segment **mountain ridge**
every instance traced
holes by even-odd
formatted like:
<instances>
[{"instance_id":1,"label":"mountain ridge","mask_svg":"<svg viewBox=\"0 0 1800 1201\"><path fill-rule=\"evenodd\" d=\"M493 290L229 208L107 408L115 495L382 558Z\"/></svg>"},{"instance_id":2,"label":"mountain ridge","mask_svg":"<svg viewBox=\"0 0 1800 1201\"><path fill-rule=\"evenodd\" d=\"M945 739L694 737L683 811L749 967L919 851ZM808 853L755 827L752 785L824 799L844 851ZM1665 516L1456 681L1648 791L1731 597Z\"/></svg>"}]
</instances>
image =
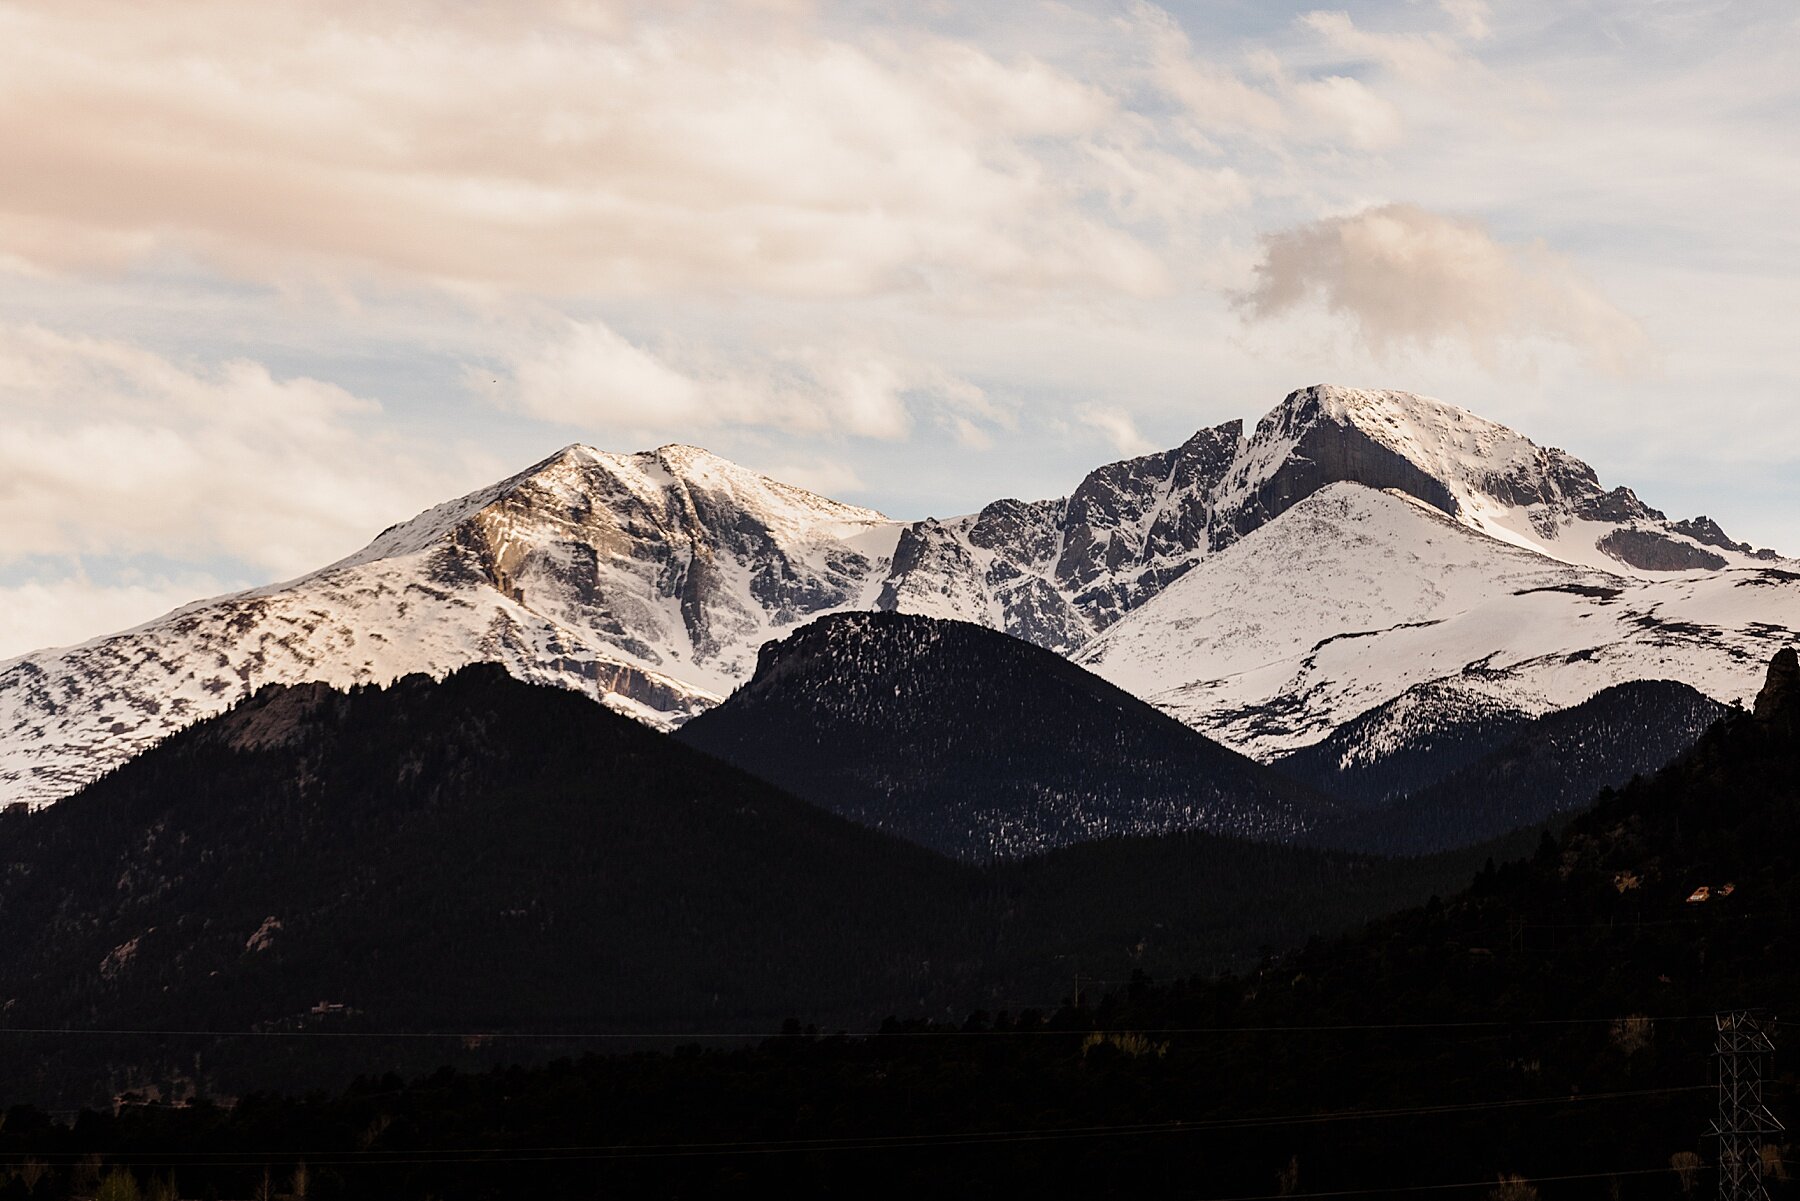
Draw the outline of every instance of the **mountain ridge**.
<instances>
[{"instance_id":1,"label":"mountain ridge","mask_svg":"<svg viewBox=\"0 0 1800 1201\"><path fill-rule=\"evenodd\" d=\"M1441 402L1405 394L1318 386L1293 392L1246 437L1238 420L1201 430L1174 449L1097 467L1064 499L996 501L965 517L901 522L776 481L681 442L627 456L573 444L516 475L385 530L361 551L294 580L192 604L130 630L0 663L0 800L52 801L164 735L267 683L318 679L345 686L498 661L520 678L568 687L665 729L711 707L753 671L757 647L817 615L885 608L977 623L1074 656L1108 674L1094 645L1154 607L1183 581L1330 488L1409 487L1443 519L1497 540L1485 554L1532 553L1546 575L1575 570L1622 588L1754 570L1778 585L1733 619L1782 631L1800 625L1779 568L1702 519L1672 524L1624 489L1605 490L1579 460ZM1191 686L1222 673L1196 646L1191 676L1155 691L1125 686L1236 749L1264 759L1321 736L1350 715L1343 697L1266 737L1237 720L1197 720ZM1701 648L1719 700L1750 687L1751 638ZM1613 664L1614 674L1668 674L1636 648ZM1224 707L1291 702L1269 696L1232 700ZM1672 573L1619 558L1684 565ZM1376 688L1355 711L1387 700ZM1372 626L1326 629L1320 639ZM1453 665L1466 669L1491 646Z\"/></svg>"}]
</instances>

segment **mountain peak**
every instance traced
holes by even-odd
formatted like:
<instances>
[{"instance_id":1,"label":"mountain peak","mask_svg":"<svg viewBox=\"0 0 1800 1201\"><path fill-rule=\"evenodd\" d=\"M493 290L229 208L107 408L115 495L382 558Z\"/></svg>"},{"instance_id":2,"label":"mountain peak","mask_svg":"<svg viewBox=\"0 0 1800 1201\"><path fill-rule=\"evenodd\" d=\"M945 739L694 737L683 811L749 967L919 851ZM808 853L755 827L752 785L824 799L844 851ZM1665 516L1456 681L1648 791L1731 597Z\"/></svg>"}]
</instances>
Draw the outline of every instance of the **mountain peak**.
<instances>
[{"instance_id":1,"label":"mountain peak","mask_svg":"<svg viewBox=\"0 0 1800 1201\"><path fill-rule=\"evenodd\" d=\"M1293 391L1260 422L1231 481L1237 535L1246 534L1316 488L1339 480L1406 492L1480 532L1572 564L1620 574L1713 570L1775 557L1729 539L1713 522L1672 522L1626 487L1603 488L1593 468L1559 448L1540 446L1511 428L1435 398L1407 392L1319 384Z\"/></svg>"},{"instance_id":2,"label":"mountain peak","mask_svg":"<svg viewBox=\"0 0 1800 1201\"><path fill-rule=\"evenodd\" d=\"M556 463L596 459L604 453L591 445L577 442L568 444L541 462L540 466Z\"/></svg>"},{"instance_id":3,"label":"mountain peak","mask_svg":"<svg viewBox=\"0 0 1800 1201\"><path fill-rule=\"evenodd\" d=\"M1296 390L1283 399L1283 405L1315 404L1333 417L1348 419L1359 417L1390 417L1435 414L1452 421L1466 420L1489 426L1498 425L1459 406L1426 395L1393 389L1369 389L1329 383L1319 383Z\"/></svg>"},{"instance_id":4,"label":"mountain peak","mask_svg":"<svg viewBox=\"0 0 1800 1201\"><path fill-rule=\"evenodd\" d=\"M629 453L600 452L590 447L569 448L583 452L582 463L617 478L635 491L656 493L674 484L689 492L702 491L729 497L761 518L781 524L806 524L820 520L856 523L881 523L887 520L883 513L842 502L752 469L700 446L674 442L651 450Z\"/></svg>"},{"instance_id":5,"label":"mountain peak","mask_svg":"<svg viewBox=\"0 0 1800 1201\"><path fill-rule=\"evenodd\" d=\"M729 461L705 448L693 444L681 443L669 443L659 447L652 453L662 461L680 463L729 463Z\"/></svg>"},{"instance_id":6,"label":"mountain peak","mask_svg":"<svg viewBox=\"0 0 1800 1201\"><path fill-rule=\"evenodd\" d=\"M1451 477L1500 473L1540 463L1549 454L1514 430L1455 405L1420 394L1388 389L1362 389L1321 383L1291 392L1263 422L1298 430L1322 420L1354 428L1449 484Z\"/></svg>"}]
</instances>

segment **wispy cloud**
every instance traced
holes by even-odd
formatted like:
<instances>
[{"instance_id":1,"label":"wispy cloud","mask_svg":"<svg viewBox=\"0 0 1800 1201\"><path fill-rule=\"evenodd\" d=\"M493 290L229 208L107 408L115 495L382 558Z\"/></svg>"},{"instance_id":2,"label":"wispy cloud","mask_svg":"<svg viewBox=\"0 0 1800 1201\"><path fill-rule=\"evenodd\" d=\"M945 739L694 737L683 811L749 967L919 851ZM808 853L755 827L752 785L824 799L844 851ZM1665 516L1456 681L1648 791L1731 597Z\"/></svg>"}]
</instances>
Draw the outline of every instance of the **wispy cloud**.
<instances>
[{"instance_id":1,"label":"wispy cloud","mask_svg":"<svg viewBox=\"0 0 1800 1201\"><path fill-rule=\"evenodd\" d=\"M819 494L836 498L853 495L866 489L868 485L855 470L839 463L821 460L802 463L789 462L773 465L765 470L765 474L785 482L797 485Z\"/></svg>"},{"instance_id":2,"label":"wispy cloud","mask_svg":"<svg viewBox=\"0 0 1800 1201\"><path fill-rule=\"evenodd\" d=\"M0 138L8 146L8 185L0 197L0 252L57 269L142 262L171 252L199 256L219 269L260 278L376 277L546 294L726 288L798 296L854 296L924 288L955 279L1025 291L1074 287L1141 295L1167 286L1157 256L1139 237L1090 211L1083 198L1105 192L1105 172L1080 149L1090 138L1129 155L1136 140L1110 92L1027 55L1005 55L899 28L890 40L846 41L805 15L771 20L761 6L708 6L704 12L627 4L532 4L508 9L435 0L403 5L198 2L179 5L64 5L13 7L0 14L0 38L32 53L8 55L0 81Z\"/></svg>"},{"instance_id":3,"label":"wispy cloud","mask_svg":"<svg viewBox=\"0 0 1800 1201\"><path fill-rule=\"evenodd\" d=\"M334 385L303 377L280 379L256 361L180 362L123 341L66 336L37 326L0 326L0 505L0 526L8 532L0 562L32 555L156 555L200 561L226 557L272 574L299 572L352 551L381 527L443 499L483 469L476 464L464 475L415 456L376 423L380 406Z\"/></svg>"},{"instance_id":4,"label":"wispy cloud","mask_svg":"<svg viewBox=\"0 0 1800 1201\"><path fill-rule=\"evenodd\" d=\"M1459 36L1436 30L1400 33L1375 33L1359 27L1348 12L1337 10L1314 10L1301 16L1301 25L1320 37L1329 49L1350 59L1373 63L1402 78L1416 82L1436 83L1457 72L1476 70L1474 58L1463 49ZM1463 4L1445 6L1445 11L1455 18L1460 36L1476 39L1485 35L1485 8Z\"/></svg>"},{"instance_id":5,"label":"wispy cloud","mask_svg":"<svg viewBox=\"0 0 1800 1201\"><path fill-rule=\"evenodd\" d=\"M1113 405L1089 404L1080 408L1075 415L1082 425L1100 432L1117 453L1128 457L1142 455L1158 448L1139 432L1130 414L1121 407Z\"/></svg>"},{"instance_id":6,"label":"wispy cloud","mask_svg":"<svg viewBox=\"0 0 1800 1201\"><path fill-rule=\"evenodd\" d=\"M745 358L727 359L672 343L658 350L632 343L601 321L564 321L519 345L498 372L468 367L471 383L497 404L557 424L638 431L650 436L690 437L721 428L756 428L881 439L906 438L921 409L963 422L973 438L979 436L977 422L1007 424L1011 418L977 386L933 366L877 348L850 345L779 347Z\"/></svg>"},{"instance_id":7,"label":"wispy cloud","mask_svg":"<svg viewBox=\"0 0 1800 1201\"><path fill-rule=\"evenodd\" d=\"M81 570L50 577L0 585L0 610L6 613L6 621L0 624L0 660L48 646L70 645L100 634L141 624L189 602L216 594L230 587L230 583L202 573L185 572L175 576L159 575L127 582L98 582Z\"/></svg>"}]
</instances>

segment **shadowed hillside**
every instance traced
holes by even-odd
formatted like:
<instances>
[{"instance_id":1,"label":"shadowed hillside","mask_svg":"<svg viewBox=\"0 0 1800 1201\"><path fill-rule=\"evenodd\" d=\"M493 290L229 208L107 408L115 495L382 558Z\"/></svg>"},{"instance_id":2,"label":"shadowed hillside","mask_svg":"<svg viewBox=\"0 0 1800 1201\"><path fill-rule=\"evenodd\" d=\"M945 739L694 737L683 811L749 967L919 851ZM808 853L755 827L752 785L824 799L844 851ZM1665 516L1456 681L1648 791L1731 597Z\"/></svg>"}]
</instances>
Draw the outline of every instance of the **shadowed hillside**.
<instances>
[{"instance_id":1,"label":"shadowed hillside","mask_svg":"<svg viewBox=\"0 0 1800 1201\"><path fill-rule=\"evenodd\" d=\"M51 1191L76 1177L81 1156L98 1152L148 1178L176 1159L185 1178L219 1190L252 1188L264 1163L283 1173L307 1157L320 1198L572 1198L607 1189L630 1195L880 1197L1007 1195L1233 1198L1442 1194L1501 1198L1670 1199L1709 1195L1715 1184L1714 1011L1730 1007L1785 1008L1800 991L1800 662L1783 652L1754 711L1727 714L1680 763L1609 796L1527 857L1486 868L1468 888L1266 963L1251 974L1132 985L1059 1012L977 1013L958 1023L890 1022L871 1038L819 1038L801 1029L749 1048L592 1058L534 1069L368 1080L342 1095L248 1101L234 1110L147 1110L55 1128L33 1111L13 1110L0 1134L0 1155L45 1154ZM1793 1150L1779 1133L1755 1148L1776 1198L1787 1193ZM1800 1112L1790 1069L1778 1067L1765 1092L1778 1118Z\"/></svg>"},{"instance_id":2,"label":"shadowed hillside","mask_svg":"<svg viewBox=\"0 0 1800 1201\"><path fill-rule=\"evenodd\" d=\"M838 814L963 858L1014 857L1094 838L1198 830L1268 840L1283 840L1319 821L1331 802L1201 735L1056 654L983 627L899 613L855 613L825 617L762 649L755 676L719 706L677 730L676 737Z\"/></svg>"},{"instance_id":3,"label":"shadowed hillside","mask_svg":"<svg viewBox=\"0 0 1800 1201\"><path fill-rule=\"evenodd\" d=\"M1602 789L1621 786L1636 775L1652 773L1686 751L1727 708L1686 685L1670 681L1634 681L1607 688L1584 703L1532 719L1500 719L1463 726L1427 760L1410 763L1412 779L1427 781L1404 795L1356 804L1347 801L1343 813L1303 836L1304 843L1394 854L1420 854L1473 843L1587 807ZM1297 757L1278 766L1315 786L1328 789L1335 773L1356 792L1359 773L1322 770L1324 757L1309 748L1311 771L1301 772ZM1395 764L1381 764L1372 777L1393 781Z\"/></svg>"},{"instance_id":4,"label":"shadowed hillside","mask_svg":"<svg viewBox=\"0 0 1800 1201\"><path fill-rule=\"evenodd\" d=\"M364 1032L586 1033L767 1033L787 1017L862 1028L891 1013L956 1014L971 1006L1055 1005L1077 973L1105 980L1203 965L1218 968L1468 879L1474 855L1392 866L1361 856L1245 844L1203 835L1107 840L1038 859L980 870L834 816L567 691L526 685L489 666L342 694L318 685L266 689L227 714L187 730L76 796L32 816L0 819L0 1027L263 1032L260 1036L29 1040L2 1087L12 1095L90 1097L130 1087L240 1089L347 1079L354 1070L474 1062L524 1052L441 1041L360 1039ZM590 1044L546 1039L525 1045L535 1057Z\"/></svg>"}]
</instances>

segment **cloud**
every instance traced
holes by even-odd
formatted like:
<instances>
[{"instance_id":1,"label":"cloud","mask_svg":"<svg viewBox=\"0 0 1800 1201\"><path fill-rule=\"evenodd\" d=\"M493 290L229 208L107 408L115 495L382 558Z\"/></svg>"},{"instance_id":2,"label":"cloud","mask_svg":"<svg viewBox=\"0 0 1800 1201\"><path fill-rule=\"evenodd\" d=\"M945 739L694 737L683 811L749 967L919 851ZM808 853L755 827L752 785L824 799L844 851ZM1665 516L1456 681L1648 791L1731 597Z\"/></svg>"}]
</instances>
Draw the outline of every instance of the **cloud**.
<instances>
[{"instance_id":1,"label":"cloud","mask_svg":"<svg viewBox=\"0 0 1800 1201\"><path fill-rule=\"evenodd\" d=\"M1439 7L1456 25L1460 34L1470 40L1485 40L1492 35L1489 6L1485 0L1439 0Z\"/></svg>"},{"instance_id":2,"label":"cloud","mask_svg":"<svg viewBox=\"0 0 1800 1201\"><path fill-rule=\"evenodd\" d=\"M1281 56L1265 49L1248 56L1243 73L1199 55L1184 30L1170 14L1144 3L1132 9L1134 24L1148 46L1155 84L1182 104L1198 131L1210 139L1244 139L1264 149L1346 145L1357 150L1378 150L1396 143L1403 132L1399 109L1360 80L1346 74L1296 75ZM1345 30L1366 42L1371 39L1354 28L1346 14L1315 12L1301 17L1301 25L1332 41Z\"/></svg>"},{"instance_id":3,"label":"cloud","mask_svg":"<svg viewBox=\"0 0 1800 1201\"><path fill-rule=\"evenodd\" d=\"M268 556L302 569L358 543L367 530L578 436L620 449L683 438L770 463L843 458L866 476L869 502L911 512L962 510L987 497L962 450L992 443L981 476L1018 495L1051 494L1086 465L1066 431L1084 401L1121 398L1159 430L1244 415L1306 378L1383 374L1382 355L1429 342L1447 353L1409 356L1402 384L1448 396L1627 469L1646 440L1708 439L1714 464L1780 450L1756 415L1791 408L1795 245L1790 233L1796 77L1781 57L1797 31L1792 6L1634 3L1614 6L1427 0L1159 7L1107 0L1022 6L528 0L272 0L268 3L0 2L0 132L9 155L0 197L0 322L31 320L157 351L175 371L216 388L233 356L262 361L300 409L321 410L300 380L335 380L352 403L324 418L347 442L311 441L318 477L374 498L269 541L313 550ZM252 434L217 434L221 417L151 399L106 410L0 412L7 460L40 431L46 456L124 426L144 448L230 441L259 464ZM1490 224L1455 271L1400 252L1426 236L1407 227L1372 251L1369 221L1326 232L1300 223L1392 199ZM493 471L384 500L371 481L437 454L441 436L508 450ZM208 549L256 541L197 511L179 483L152 544ZM1596 376L1576 353L1535 353L1555 339L1614 369L1642 346L1621 305L1656 331L1668 374L1621 383ZM127 544L155 513L129 511L112 539L89 517L35 517L17 527L40 549L59 520L83 547ZM463 362L491 363L489 406L441 386ZM554 323L521 340L511 322L547 312L608 320L581 339ZM1699 498L1740 488L1733 469L1696 465L1683 482ZM946 390L953 376L980 381L993 417ZM1265 319L1246 339L1225 292L1255 284L1241 311ZM1271 229L1313 235L1285 257L1259 241ZM1531 355L1536 382L1483 365ZM155 489L105 502L154 511ZM72 497L106 499L105 487L76 480ZM1542 233L1601 288L1531 238ZM0 479L8 518L25 503ZM584 428L545 433L535 415ZM220 578L261 578L203 560Z\"/></svg>"},{"instance_id":4,"label":"cloud","mask_svg":"<svg viewBox=\"0 0 1800 1201\"><path fill-rule=\"evenodd\" d=\"M1402 78L1418 83L1435 83L1472 66L1472 60L1460 47L1456 38L1439 32L1375 33L1360 28L1346 11L1314 10L1299 17L1301 25L1318 36L1329 48L1354 60L1374 63ZM1462 35L1473 37L1472 29L1485 29L1485 16L1479 7L1453 1L1442 7L1457 21Z\"/></svg>"},{"instance_id":5,"label":"cloud","mask_svg":"<svg viewBox=\"0 0 1800 1201\"><path fill-rule=\"evenodd\" d=\"M1079 422L1102 433L1118 454L1130 457L1143 455L1158 448L1138 431L1130 414L1118 406L1086 405L1077 410L1076 416Z\"/></svg>"},{"instance_id":6,"label":"cloud","mask_svg":"<svg viewBox=\"0 0 1800 1201\"><path fill-rule=\"evenodd\" d=\"M569 424L620 418L643 428L668 428L714 424L723 413L705 403L701 382L665 363L655 355L627 341L603 323L568 321L561 337L551 339L513 361L504 394L514 408L541 419ZM483 373L472 368L470 378L479 386Z\"/></svg>"},{"instance_id":7,"label":"cloud","mask_svg":"<svg viewBox=\"0 0 1800 1201\"><path fill-rule=\"evenodd\" d=\"M863 491L868 487L855 470L845 465L822 460L803 463L785 463L766 469L764 473L771 477L828 497L837 498Z\"/></svg>"},{"instance_id":8,"label":"cloud","mask_svg":"<svg viewBox=\"0 0 1800 1201\"><path fill-rule=\"evenodd\" d=\"M0 525L7 533L0 564L32 555L158 555L197 561L226 557L258 570L284 574L310 569L353 550L380 528L452 495L448 473L420 467L391 434L370 432L380 407L329 383L307 378L278 379L259 363L241 359L215 363L178 362L122 341L67 336L36 326L0 326Z\"/></svg>"},{"instance_id":9,"label":"cloud","mask_svg":"<svg viewBox=\"0 0 1800 1201\"><path fill-rule=\"evenodd\" d=\"M0 585L0 609L8 618L0 627L0 660L45 647L73 644L102 632L131 628L189 602L228 590L232 585L207 575L185 573L175 577L157 577L131 583L98 584L80 572L58 578Z\"/></svg>"},{"instance_id":10,"label":"cloud","mask_svg":"<svg viewBox=\"0 0 1800 1201\"><path fill-rule=\"evenodd\" d=\"M911 434L917 409L930 410L980 436L976 421L1005 425L1011 417L976 385L935 367L876 349L852 345L779 347L744 359L724 359L715 352L673 343L654 351L630 342L603 322L563 320L539 337L519 345L499 373L469 367L465 377L492 402L548 422L656 436L695 437L716 429L767 429L793 433L898 440Z\"/></svg>"},{"instance_id":11,"label":"cloud","mask_svg":"<svg viewBox=\"0 0 1800 1201\"><path fill-rule=\"evenodd\" d=\"M991 434L966 416L959 414L949 414L945 418L943 422L959 446L977 450L986 450L992 447L993 439Z\"/></svg>"},{"instance_id":12,"label":"cloud","mask_svg":"<svg viewBox=\"0 0 1800 1201\"><path fill-rule=\"evenodd\" d=\"M1126 23L1147 45L1154 80L1164 91L1181 102L1202 130L1212 133L1260 132L1275 134L1290 124L1279 96L1238 74L1227 66L1196 56L1190 38L1175 17L1165 10L1141 1L1133 5Z\"/></svg>"},{"instance_id":13,"label":"cloud","mask_svg":"<svg viewBox=\"0 0 1800 1201\"><path fill-rule=\"evenodd\" d=\"M1294 84L1291 92L1298 106L1308 114L1317 127L1332 131L1333 136L1360 150L1377 150L1399 142L1402 132L1402 119L1396 107L1354 78L1336 75Z\"/></svg>"},{"instance_id":14,"label":"cloud","mask_svg":"<svg viewBox=\"0 0 1800 1201\"><path fill-rule=\"evenodd\" d=\"M1241 299L1242 310L1255 319L1269 319L1317 303L1349 321L1372 349L1384 355L1405 346L1427 347L1444 342L1461 344L1484 363L1492 363L1501 344L1535 337L1570 345L1598 369L1623 376L1642 366L1648 347L1641 326L1606 299L1566 260L1538 241L1516 246L1499 243L1478 223L1439 215L1411 205L1391 204L1314 222L1265 237L1255 285Z\"/></svg>"},{"instance_id":15,"label":"cloud","mask_svg":"<svg viewBox=\"0 0 1800 1201\"><path fill-rule=\"evenodd\" d=\"M1170 285L1159 256L1136 232L1095 210L1109 176L1083 149L1094 138L1129 156L1140 144L1111 92L1026 54L998 54L901 25L878 36L834 37L825 19L720 6L543 3L499 8L440 0L367 4L196 0L176 6L71 3L0 11L0 39L32 53L9 55L0 79L0 141L8 147L8 185L0 195L0 253L49 270L86 270L192 255L236 275L262 279L379 279L548 295L746 289L787 296L858 296L976 284L988 288L1154 295Z\"/></svg>"}]
</instances>

